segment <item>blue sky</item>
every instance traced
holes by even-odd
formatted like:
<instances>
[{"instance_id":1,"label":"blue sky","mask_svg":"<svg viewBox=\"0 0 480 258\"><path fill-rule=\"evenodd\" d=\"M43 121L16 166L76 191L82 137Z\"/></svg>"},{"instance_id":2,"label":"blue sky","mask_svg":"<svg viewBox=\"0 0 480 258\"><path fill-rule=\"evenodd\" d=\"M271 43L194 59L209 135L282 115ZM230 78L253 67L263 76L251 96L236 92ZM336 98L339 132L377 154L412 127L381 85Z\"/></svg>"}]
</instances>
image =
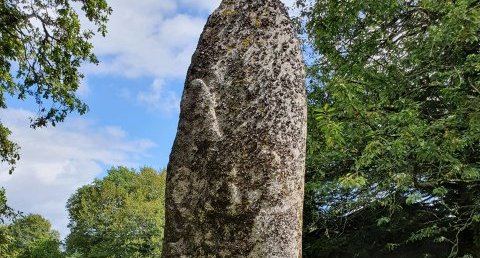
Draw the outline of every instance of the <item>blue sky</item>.
<instances>
[{"instance_id":1,"label":"blue sky","mask_svg":"<svg viewBox=\"0 0 480 258\"><path fill-rule=\"evenodd\" d=\"M90 106L90 112L83 116L72 115L63 123L54 128L50 127L37 130L29 129L28 118L35 115L35 106L28 102L23 103L12 100L7 110L1 111L1 119L13 132L13 138L21 147L22 158L12 176L7 175L5 165L0 174L0 186L5 187L10 205L23 212L41 214L51 221L64 238L68 232L68 219L65 205L68 198L79 187L89 183L95 178L101 177L109 167L121 165L136 168L148 166L158 169L166 167L171 147L176 133L180 100L187 69L200 34L208 16L219 4L221 0L141 0L137 1L121 0L111 0L110 4L114 10L108 25L109 32L106 38L97 37L93 39L94 50L101 62L99 66L85 65L82 69L86 76L78 95ZM292 6L294 0L283 0L287 6Z\"/></svg>"}]
</instances>

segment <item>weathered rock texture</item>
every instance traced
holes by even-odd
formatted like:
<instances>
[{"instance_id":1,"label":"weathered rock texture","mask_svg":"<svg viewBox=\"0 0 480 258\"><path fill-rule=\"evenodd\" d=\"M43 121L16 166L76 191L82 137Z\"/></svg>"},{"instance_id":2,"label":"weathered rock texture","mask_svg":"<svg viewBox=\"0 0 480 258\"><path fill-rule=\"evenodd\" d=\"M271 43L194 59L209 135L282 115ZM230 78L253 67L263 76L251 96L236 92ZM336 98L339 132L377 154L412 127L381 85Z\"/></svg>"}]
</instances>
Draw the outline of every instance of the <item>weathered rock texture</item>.
<instances>
[{"instance_id":1,"label":"weathered rock texture","mask_svg":"<svg viewBox=\"0 0 480 258\"><path fill-rule=\"evenodd\" d=\"M166 224L163 257L171 257L301 257L302 214L306 126L306 91L304 81L304 68L299 44L284 6L279 0L224 0L220 6L209 18L189 68L182 100L179 126L168 168L166 202Z\"/></svg>"}]
</instances>

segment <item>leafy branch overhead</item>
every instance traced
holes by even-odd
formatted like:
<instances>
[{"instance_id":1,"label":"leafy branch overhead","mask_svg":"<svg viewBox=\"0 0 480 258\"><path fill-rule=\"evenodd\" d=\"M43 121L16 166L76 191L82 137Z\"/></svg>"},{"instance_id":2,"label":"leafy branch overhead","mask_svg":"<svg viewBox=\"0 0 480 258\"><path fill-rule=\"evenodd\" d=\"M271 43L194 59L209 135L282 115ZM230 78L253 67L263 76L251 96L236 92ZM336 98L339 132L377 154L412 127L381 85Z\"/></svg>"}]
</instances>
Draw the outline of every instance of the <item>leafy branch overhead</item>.
<instances>
[{"instance_id":1,"label":"leafy branch overhead","mask_svg":"<svg viewBox=\"0 0 480 258\"><path fill-rule=\"evenodd\" d=\"M98 60L92 52L93 47L90 41L95 32L105 36L107 19L111 11L105 0L3 0L0 6L0 108L6 109L8 96L22 100L33 98L38 106L37 116L31 119L31 128L37 128L56 124L63 121L70 112L77 112L83 115L89 108L75 94L78 89L83 76L79 69L82 64L86 62L97 64ZM0 153L3 162L7 162L11 166L10 173L13 171L15 163L19 159L18 146L9 140L10 131L0 122ZM96 31L81 28L80 15L83 15L96 26Z\"/></svg>"}]
</instances>

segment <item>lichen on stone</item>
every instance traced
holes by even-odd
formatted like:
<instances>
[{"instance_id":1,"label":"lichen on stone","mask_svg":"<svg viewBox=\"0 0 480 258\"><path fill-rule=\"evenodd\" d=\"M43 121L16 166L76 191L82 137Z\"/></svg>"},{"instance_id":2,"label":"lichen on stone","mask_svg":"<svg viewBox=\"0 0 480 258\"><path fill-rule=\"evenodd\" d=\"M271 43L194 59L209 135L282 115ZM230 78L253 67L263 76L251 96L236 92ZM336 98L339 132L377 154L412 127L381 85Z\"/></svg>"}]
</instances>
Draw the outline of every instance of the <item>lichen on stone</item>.
<instances>
[{"instance_id":1,"label":"lichen on stone","mask_svg":"<svg viewBox=\"0 0 480 258\"><path fill-rule=\"evenodd\" d=\"M291 21L283 4L278 0L224 0L219 7L209 18L200 39L187 75L181 105L180 120L167 171L166 214L166 224L163 257L300 257L306 127L306 102L305 73L300 47Z\"/></svg>"}]
</instances>

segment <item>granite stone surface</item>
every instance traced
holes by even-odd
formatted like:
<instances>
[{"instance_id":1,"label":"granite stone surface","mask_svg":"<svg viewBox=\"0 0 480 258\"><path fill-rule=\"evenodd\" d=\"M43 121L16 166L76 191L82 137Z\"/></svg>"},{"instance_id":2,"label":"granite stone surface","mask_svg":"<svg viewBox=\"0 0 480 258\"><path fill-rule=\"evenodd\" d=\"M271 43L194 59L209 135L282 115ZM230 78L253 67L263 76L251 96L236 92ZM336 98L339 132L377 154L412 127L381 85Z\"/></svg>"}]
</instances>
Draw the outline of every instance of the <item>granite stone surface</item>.
<instances>
[{"instance_id":1,"label":"granite stone surface","mask_svg":"<svg viewBox=\"0 0 480 258\"><path fill-rule=\"evenodd\" d=\"M301 256L302 210L304 185L306 126L306 97L305 74L300 45L284 5L278 0L224 0L219 7L209 18L200 39L189 69L182 98L180 120L167 171L166 222L163 257L287 257L296 258Z\"/></svg>"}]
</instances>

